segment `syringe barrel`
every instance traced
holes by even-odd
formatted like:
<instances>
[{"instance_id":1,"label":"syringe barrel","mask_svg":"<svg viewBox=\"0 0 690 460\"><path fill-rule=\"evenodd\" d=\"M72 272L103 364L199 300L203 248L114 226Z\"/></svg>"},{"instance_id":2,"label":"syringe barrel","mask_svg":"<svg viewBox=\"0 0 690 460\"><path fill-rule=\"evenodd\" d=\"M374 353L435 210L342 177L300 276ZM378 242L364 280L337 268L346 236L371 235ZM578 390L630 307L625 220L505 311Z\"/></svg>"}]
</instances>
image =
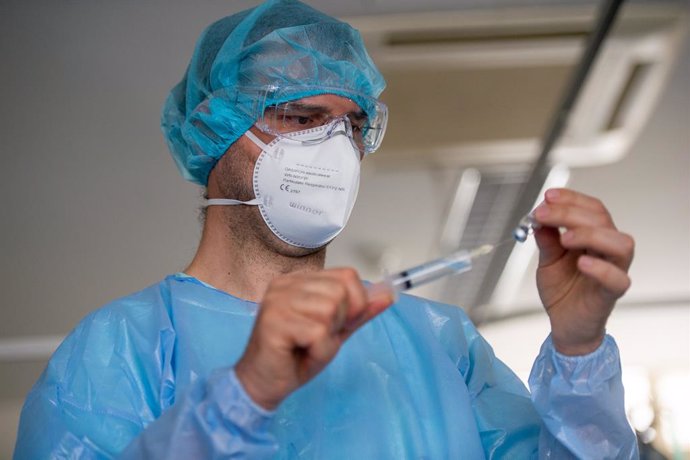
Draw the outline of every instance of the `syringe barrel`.
<instances>
[{"instance_id":1,"label":"syringe barrel","mask_svg":"<svg viewBox=\"0 0 690 460\"><path fill-rule=\"evenodd\" d=\"M389 279L389 284L397 291L402 291L414 288L451 274L456 274L468 271L472 268L471 257L467 251L458 251L448 256L437 259L431 261L403 271L393 275Z\"/></svg>"}]
</instances>

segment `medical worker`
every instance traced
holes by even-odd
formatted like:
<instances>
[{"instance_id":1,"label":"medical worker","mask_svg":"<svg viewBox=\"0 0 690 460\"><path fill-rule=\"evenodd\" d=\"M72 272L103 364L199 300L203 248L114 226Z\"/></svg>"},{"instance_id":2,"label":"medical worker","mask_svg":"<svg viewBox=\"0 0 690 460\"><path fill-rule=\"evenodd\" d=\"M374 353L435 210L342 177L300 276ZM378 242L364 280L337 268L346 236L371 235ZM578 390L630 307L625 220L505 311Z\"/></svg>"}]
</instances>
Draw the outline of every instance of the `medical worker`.
<instances>
[{"instance_id":1,"label":"medical worker","mask_svg":"<svg viewBox=\"0 0 690 460\"><path fill-rule=\"evenodd\" d=\"M531 394L494 353L460 309L405 295L392 305L388 293L371 296L351 268L324 269L325 248L346 224L357 194L361 160L379 147L386 127L387 109L378 99L385 82L369 57L356 30L295 0L271 0L217 22L203 32L183 80L172 91L162 111L163 132L183 177L207 188L206 215L198 252L184 272L173 274L156 284L104 306L83 319L59 347L23 405L15 459L173 458L178 459L233 458L327 459L636 458L636 439L625 418L619 356L614 340L605 334L605 323L616 301L628 289L633 246L631 238L616 229L607 210L598 200L566 189L549 190L537 212L540 261L536 282L553 330L538 355L530 378Z\"/></svg>"}]
</instances>

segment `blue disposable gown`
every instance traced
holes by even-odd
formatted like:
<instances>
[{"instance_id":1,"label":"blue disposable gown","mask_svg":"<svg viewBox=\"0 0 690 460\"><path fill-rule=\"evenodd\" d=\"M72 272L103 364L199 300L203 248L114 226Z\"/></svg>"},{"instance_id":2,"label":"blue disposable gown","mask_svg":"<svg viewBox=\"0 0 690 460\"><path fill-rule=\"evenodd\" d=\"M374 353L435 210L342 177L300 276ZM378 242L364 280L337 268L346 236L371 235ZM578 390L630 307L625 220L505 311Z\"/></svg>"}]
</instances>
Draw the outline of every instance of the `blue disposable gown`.
<instances>
[{"instance_id":1,"label":"blue disposable gown","mask_svg":"<svg viewBox=\"0 0 690 460\"><path fill-rule=\"evenodd\" d=\"M229 295L186 275L176 274L144 290L111 303L87 316L62 343L28 396L21 417L15 458L180 458L449 459L512 458L636 458L636 440L625 418L617 348L611 337L593 354L576 358L557 355L547 339L531 375L534 404L523 384L494 354L461 309L407 296L356 332L322 373L289 396L273 414L252 403L231 370L243 352L255 320L257 305Z\"/></svg>"}]
</instances>

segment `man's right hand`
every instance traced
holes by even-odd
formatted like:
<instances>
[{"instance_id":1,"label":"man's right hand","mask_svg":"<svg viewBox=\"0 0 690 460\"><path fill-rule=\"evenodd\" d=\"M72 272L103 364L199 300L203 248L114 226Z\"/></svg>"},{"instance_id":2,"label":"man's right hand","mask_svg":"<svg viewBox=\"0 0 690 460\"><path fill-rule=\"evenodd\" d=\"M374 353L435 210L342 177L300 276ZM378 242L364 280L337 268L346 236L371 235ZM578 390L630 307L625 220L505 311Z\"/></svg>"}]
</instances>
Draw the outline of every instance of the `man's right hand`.
<instances>
[{"instance_id":1,"label":"man's right hand","mask_svg":"<svg viewBox=\"0 0 690 460\"><path fill-rule=\"evenodd\" d=\"M250 397L259 405L269 410L275 409L285 397L317 375L336 355L344 341L361 326L388 307L393 301L392 296L385 296L369 299L356 270L345 268L289 274L277 278L270 284L261 303L254 328L245 351L235 367L237 377Z\"/></svg>"}]
</instances>

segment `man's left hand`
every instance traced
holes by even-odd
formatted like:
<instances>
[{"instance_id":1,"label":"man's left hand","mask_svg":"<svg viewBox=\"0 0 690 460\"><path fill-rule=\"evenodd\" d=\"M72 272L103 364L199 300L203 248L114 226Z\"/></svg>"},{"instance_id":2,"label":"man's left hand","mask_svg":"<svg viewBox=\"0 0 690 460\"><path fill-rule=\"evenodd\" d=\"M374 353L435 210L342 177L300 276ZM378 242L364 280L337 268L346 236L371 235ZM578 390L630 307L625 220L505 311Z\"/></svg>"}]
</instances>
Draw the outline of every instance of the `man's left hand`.
<instances>
[{"instance_id":1,"label":"man's left hand","mask_svg":"<svg viewBox=\"0 0 690 460\"><path fill-rule=\"evenodd\" d=\"M567 189L549 189L545 195L545 201L536 208L534 215L541 228L535 231L535 238L540 251L537 284L541 300L550 318L553 344L558 352L568 355L582 355L594 351L601 343L605 334L606 322L617 300L627 291L631 282L627 273L633 257L634 243L632 237L617 230L607 209L598 199ZM559 228L565 229L564 233L559 232Z\"/></svg>"}]
</instances>

